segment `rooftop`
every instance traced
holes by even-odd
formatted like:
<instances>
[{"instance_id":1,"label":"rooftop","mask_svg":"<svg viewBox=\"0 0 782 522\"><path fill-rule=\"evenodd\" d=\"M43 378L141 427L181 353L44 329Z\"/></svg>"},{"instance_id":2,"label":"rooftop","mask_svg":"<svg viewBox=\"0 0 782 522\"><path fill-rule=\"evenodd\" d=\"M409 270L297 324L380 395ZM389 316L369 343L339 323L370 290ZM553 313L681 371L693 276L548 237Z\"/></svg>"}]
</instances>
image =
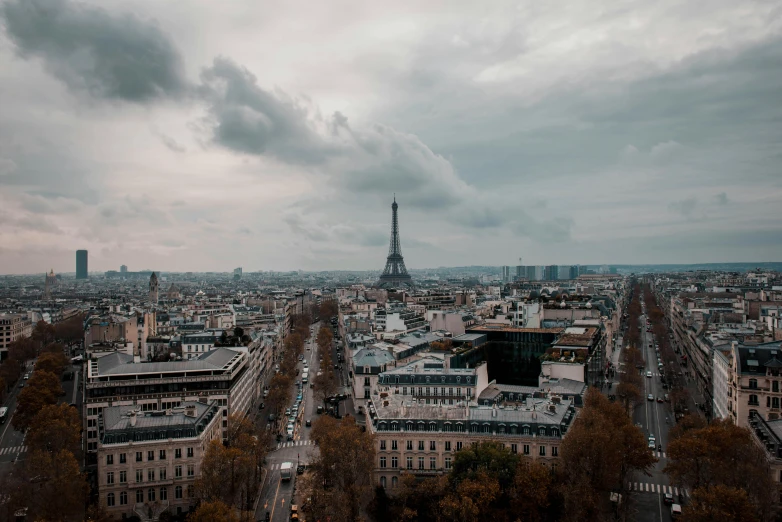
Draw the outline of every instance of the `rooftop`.
<instances>
[{"instance_id":1,"label":"rooftop","mask_svg":"<svg viewBox=\"0 0 782 522\"><path fill-rule=\"evenodd\" d=\"M155 362L133 362L133 356L121 353L114 353L96 360L89 360L88 377L91 378L124 376L131 377L141 374L179 373L193 371L222 371L231 370L239 364L243 357L243 352L228 348L222 347L204 353L196 359L177 361Z\"/></svg>"},{"instance_id":2,"label":"rooftop","mask_svg":"<svg viewBox=\"0 0 782 522\"><path fill-rule=\"evenodd\" d=\"M205 403L192 401L184 403L182 407L164 411L143 412L131 409L127 406L107 407L103 409L103 426L101 430L101 439L104 444L120 443L131 441L156 440L164 439L193 437L204 430L217 415L220 409L216 401Z\"/></svg>"}]
</instances>

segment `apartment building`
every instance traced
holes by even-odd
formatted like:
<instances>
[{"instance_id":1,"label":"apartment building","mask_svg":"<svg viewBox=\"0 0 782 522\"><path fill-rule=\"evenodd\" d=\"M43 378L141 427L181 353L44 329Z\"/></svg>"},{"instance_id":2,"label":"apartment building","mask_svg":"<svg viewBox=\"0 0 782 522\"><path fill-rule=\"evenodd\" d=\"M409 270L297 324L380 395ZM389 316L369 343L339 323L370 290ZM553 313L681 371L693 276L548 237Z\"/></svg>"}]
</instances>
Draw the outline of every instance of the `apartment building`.
<instances>
[{"instance_id":1,"label":"apartment building","mask_svg":"<svg viewBox=\"0 0 782 522\"><path fill-rule=\"evenodd\" d=\"M180 407L145 412L125 406L104 407L99 414L97 460L100 503L111 515L124 517L136 515L147 521L150 511L155 519L166 510L178 515L188 511L196 502L194 483L200 475L201 462L210 442L221 438L221 408L216 401L183 402Z\"/></svg>"},{"instance_id":2,"label":"apartment building","mask_svg":"<svg viewBox=\"0 0 782 522\"><path fill-rule=\"evenodd\" d=\"M376 483L393 491L398 486L401 475L434 476L447 473L452 468L455 453L467 445L489 441L500 442L513 452L543 462L552 469L556 469L561 441L577 415L573 402L556 397L535 399L531 398L503 401L492 406L478 406L475 402L462 400L452 405L441 399L436 403L426 403L423 399L399 393L391 385L385 389L381 386L379 395L372 397L368 410L368 428L375 438L377 460L374 474Z\"/></svg>"},{"instance_id":3,"label":"apartment building","mask_svg":"<svg viewBox=\"0 0 782 522\"><path fill-rule=\"evenodd\" d=\"M195 359L208 352L214 349L215 343L220 338L221 332L213 331L206 331L193 334L182 335L181 339L182 349L182 359Z\"/></svg>"},{"instance_id":4,"label":"apartment building","mask_svg":"<svg viewBox=\"0 0 782 522\"><path fill-rule=\"evenodd\" d=\"M222 409L222 428L226 427L228 415L232 413L247 413L260 392L257 369L257 354L261 349L239 348L218 348L190 360L159 362L140 362L140 358L121 353L116 353L87 361L86 370L84 408L83 416L88 464L97 451L99 440L99 416L104 408L115 406L138 409L143 412L154 411L158 412L182 406L185 402L200 400L215 401Z\"/></svg>"},{"instance_id":5,"label":"apartment building","mask_svg":"<svg viewBox=\"0 0 782 522\"><path fill-rule=\"evenodd\" d=\"M384 337L392 336L390 337L405 335L413 331L423 329L427 327L427 323L425 318L422 313L406 307L402 305L390 305L386 308L378 308L375 312L375 330L382 332Z\"/></svg>"},{"instance_id":6,"label":"apartment building","mask_svg":"<svg viewBox=\"0 0 782 522\"><path fill-rule=\"evenodd\" d=\"M20 338L30 336L32 332L32 323L27 314L8 314L4 313L0 315L0 360L6 359L8 355L8 348L11 343Z\"/></svg>"},{"instance_id":7,"label":"apartment building","mask_svg":"<svg viewBox=\"0 0 782 522\"><path fill-rule=\"evenodd\" d=\"M757 446L764 451L771 475L772 479L779 484L782 489L782 420L776 420L766 421L760 414L752 413L749 419L749 427L753 440Z\"/></svg>"},{"instance_id":8,"label":"apartment building","mask_svg":"<svg viewBox=\"0 0 782 522\"><path fill-rule=\"evenodd\" d=\"M732 364L729 383L731 390L729 409L732 420L738 425L744 427L748 426L749 419L754 413L766 420L777 420L781 418L782 408L782 343L776 342L754 345L742 345L735 342L732 347Z\"/></svg>"},{"instance_id":9,"label":"apartment building","mask_svg":"<svg viewBox=\"0 0 782 522\"><path fill-rule=\"evenodd\" d=\"M393 355L387 350L381 348L369 347L361 349L352 356L351 364L353 372L352 392L357 410L358 409L365 407L367 400L371 398L371 393L377 389L377 384L378 376L382 373L396 365L396 361Z\"/></svg>"},{"instance_id":10,"label":"apartment building","mask_svg":"<svg viewBox=\"0 0 782 522\"><path fill-rule=\"evenodd\" d=\"M100 315L95 315L88 318L85 324L84 342L86 347L96 343L125 340L133 342L138 347L137 342L139 338L139 332L137 318L135 314L127 315L123 315L115 313Z\"/></svg>"}]
</instances>

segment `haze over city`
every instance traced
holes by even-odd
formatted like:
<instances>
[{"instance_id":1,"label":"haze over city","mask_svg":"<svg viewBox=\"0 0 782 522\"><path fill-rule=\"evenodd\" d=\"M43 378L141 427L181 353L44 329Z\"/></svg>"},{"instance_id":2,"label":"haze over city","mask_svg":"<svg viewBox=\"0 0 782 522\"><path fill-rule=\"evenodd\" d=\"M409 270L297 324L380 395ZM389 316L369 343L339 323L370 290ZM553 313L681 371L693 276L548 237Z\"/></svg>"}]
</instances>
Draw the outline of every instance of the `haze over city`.
<instances>
[{"instance_id":1,"label":"haze over city","mask_svg":"<svg viewBox=\"0 0 782 522\"><path fill-rule=\"evenodd\" d=\"M0 6L0 94L4 104L0 124L0 273L72 272L74 249L90 250L90 270L154 268L173 271L282 270L381 269L389 241L391 201L395 193L399 204L401 237L408 268L515 264L521 255L525 264L680 263L776 261L782 253L780 151L782 140L782 48L779 7L773 2L710 2L708 9L682 2L577 2L564 6L544 3L398 2L381 6L352 2L187 2L10 0Z\"/></svg>"}]
</instances>

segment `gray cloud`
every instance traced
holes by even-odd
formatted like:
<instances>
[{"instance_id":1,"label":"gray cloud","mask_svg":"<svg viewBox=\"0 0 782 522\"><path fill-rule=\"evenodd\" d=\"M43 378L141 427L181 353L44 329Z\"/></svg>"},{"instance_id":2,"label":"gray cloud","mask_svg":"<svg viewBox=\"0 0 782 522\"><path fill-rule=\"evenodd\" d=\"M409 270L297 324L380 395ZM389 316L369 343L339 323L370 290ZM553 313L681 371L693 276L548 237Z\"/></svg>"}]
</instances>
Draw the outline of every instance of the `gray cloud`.
<instances>
[{"instance_id":1,"label":"gray cloud","mask_svg":"<svg viewBox=\"0 0 782 522\"><path fill-rule=\"evenodd\" d=\"M310 125L308 110L296 100L279 91L274 94L260 87L256 78L251 72L225 57L217 57L211 66L202 71L199 94L207 102L209 115L205 122L216 143L234 151L257 155L269 155L293 163L311 163L323 160L327 152L324 143Z\"/></svg>"},{"instance_id":2,"label":"gray cloud","mask_svg":"<svg viewBox=\"0 0 782 522\"><path fill-rule=\"evenodd\" d=\"M183 94L186 85L180 55L168 37L158 28L131 15L113 16L102 9L66 0L9 0L3 4L1 12L8 34L22 57L40 57L48 70L74 92L87 92L96 97L134 102L144 102L156 98Z\"/></svg>"},{"instance_id":3,"label":"gray cloud","mask_svg":"<svg viewBox=\"0 0 782 522\"><path fill-rule=\"evenodd\" d=\"M724 192L723 192L716 195L715 194L715 199L718 204L721 205L727 205L729 201L729 199L726 193Z\"/></svg>"},{"instance_id":4,"label":"gray cloud","mask_svg":"<svg viewBox=\"0 0 782 522\"><path fill-rule=\"evenodd\" d=\"M697 203L697 199L694 197L691 197L678 201L671 202L668 206L669 210L670 210L688 218L692 216L696 208Z\"/></svg>"}]
</instances>

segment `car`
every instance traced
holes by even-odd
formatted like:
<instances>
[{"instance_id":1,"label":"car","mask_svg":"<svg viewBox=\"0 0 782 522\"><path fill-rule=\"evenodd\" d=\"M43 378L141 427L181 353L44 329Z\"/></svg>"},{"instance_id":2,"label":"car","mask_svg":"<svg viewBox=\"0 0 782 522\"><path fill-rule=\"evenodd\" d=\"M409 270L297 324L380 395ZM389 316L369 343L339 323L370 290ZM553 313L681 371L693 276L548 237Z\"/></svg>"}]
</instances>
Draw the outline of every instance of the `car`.
<instances>
[{"instance_id":1,"label":"car","mask_svg":"<svg viewBox=\"0 0 782 522\"><path fill-rule=\"evenodd\" d=\"M665 493L663 498L664 504L669 505L673 504L673 495L670 493Z\"/></svg>"},{"instance_id":2,"label":"car","mask_svg":"<svg viewBox=\"0 0 782 522\"><path fill-rule=\"evenodd\" d=\"M338 369L339 367L339 365L338 364L334 364L334 369Z\"/></svg>"},{"instance_id":3,"label":"car","mask_svg":"<svg viewBox=\"0 0 782 522\"><path fill-rule=\"evenodd\" d=\"M24 388L24 382L22 382L21 384L20 382L19 388Z\"/></svg>"},{"instance_id":4,"label":"car","mask_svg":"<svg viewBox=\"0 0 782 522\"><path fill-rule=\"evenodd\" d=\"M666 393L664 396L664 401L666 402L670 402L670 398L668 394Z\"/></svg>"},{"instance_id":5,"label":"car","mask_svg":"<svg viewBox=\"0 0 782 522\"><path fill-rule=\"evenodd\" d=\"M293 441L293 434L290 434L290 433L286 435L286 441Z\"/></svg>"},{"instance_id":6,"label":"car","mask_svg":"<svg viewBox=\"0 0 782 522\"><path fill-rule=\"evenodd\" d=\"M318 414L322 414L323 412L323 406L319 406L321 405L317 406L316 413Z\"/></svg>"},{"instance_id":7,"label":"car","mask_svg":"<svg viewBox=\"0 0 782 522\"><path fill-rule=\"evenodd\" d=\"M650 440L648 443L648 448L654 450L656 447L655 442Z\"/></svg>"},{"instance_id":8,"label":"car","mask_svg":"<svg viewBox=\"0 0 782 522\"><path fill-rule=\"evenodd\" d=\"M296 405L292 408L291 413L294 417L298 412L298 406Z\"/></svg>"},{"instance_id":9,"label":"car","mask_svg":"<svg viewBox=\"0 0 782 522\"><path fill-rule=\"evenodd\" d=\"M302 475L304 472L306 468L305 465L298 465L296 469L297 476L298 475Z\"/></svg>"},{"instance_id":10,"label":"car","mask_svg":"<svg viewBox=\"0 0 782 522\"><path fill-rule=\"evenodd\" d=\"M261 402L259 405L259 410L263 410L265 407L265 403Z\"/></svg>"},{"instance_id":11,"label":"car","mask_svg":"<svg viewBox=\"0 0 782 522\"><path fill-rule=\"evenodd\" d=\"M306 419L305 424L306 427L311 427L311 419Z\"/></svg>"},{"instance_id":12,"label":"car","mask_svg":"<svg viewBox=\"0 0 782 522\"><path fill-rule=\"evenodd\" d=\"M286 428L286 430L288 434L292 434L294 431L294 424L291 422L289 422Z\"/></svg>"},{"instance_id":13,"label":"car","mask_svg":"<svg viewBox=\"0 0 782 522\"><path fill-rule=\"evenodd\" d=\"M291 415L291 409L289 408L287 408L285 412L286 417Z\"/></svg>"},{"instance_id":14,"label":"car","mask_svg":"<svg viewBox=\"0 0 782 522\"><path fill-rule=\"evenodd\" d=\"M655 399L653 394L648 394L647 399L649 401L654 401Z\"/></svg>"},{"instance_id":15,"label":"car","mask_svg":"<svg viewBox=\"0 0 782 522\"><path fill-rule=\"evenodd\" d=\"M651 371L647 371L646 373L646 377L649 378L653 377L652 376L652 372Z\"/></svg>"},{"instance_id":16,"label":"car","mask_svg":"<svg viewBox=\"0 0 782 522\"><path fill-rule=\"evenodd\" d=\"M299 403L302 399L302 395L301 393L297 395L297 401L299 401Z\"/></svg>"},{"instance_id":17,"label":"car","mask_svg":"<svg viewBox=\"0 0 782 522\"><path fill-rule=\"evenodd\" d=\"M658 403L662 403L664 402L662 397L658 396L656 400L657 400Z\"/></svg>"}]
</instances>

